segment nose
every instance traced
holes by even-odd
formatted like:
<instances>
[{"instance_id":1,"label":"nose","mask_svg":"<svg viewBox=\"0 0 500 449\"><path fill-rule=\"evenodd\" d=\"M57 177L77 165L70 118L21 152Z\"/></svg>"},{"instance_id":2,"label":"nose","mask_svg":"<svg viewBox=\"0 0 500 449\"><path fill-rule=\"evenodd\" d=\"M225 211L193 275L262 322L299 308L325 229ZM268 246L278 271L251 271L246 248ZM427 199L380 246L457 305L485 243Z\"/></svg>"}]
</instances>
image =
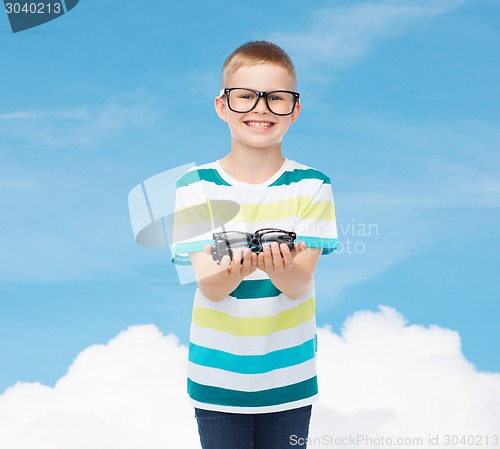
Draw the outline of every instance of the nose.
<instances>
[{"instance_id":1,"label":"nose","mask_svg":"<svg viewBox=\"0 0 500 449\"><path fill-rule=\"evenodd\" d=\"M259 99L258 97L257 103L254 108L255 111L259 113L265 113L269 112L265 98L262 95Z\"/></svg>"}]
</instances>

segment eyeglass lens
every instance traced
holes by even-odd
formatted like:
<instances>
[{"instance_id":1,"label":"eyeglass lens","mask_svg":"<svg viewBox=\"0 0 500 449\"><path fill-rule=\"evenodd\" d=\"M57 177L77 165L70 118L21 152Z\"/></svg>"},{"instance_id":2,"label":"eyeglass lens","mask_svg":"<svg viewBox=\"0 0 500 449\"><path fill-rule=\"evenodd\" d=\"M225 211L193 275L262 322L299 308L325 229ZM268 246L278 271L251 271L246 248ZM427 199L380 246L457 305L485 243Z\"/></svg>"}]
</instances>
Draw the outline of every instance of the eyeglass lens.
<instances>
[{"instance_id":1,"label":"eyeglass lens","mask_svg":"<svg viewBox=\"0 0 500 449\"><path fill-rule=\"evenodd\" d=\"M279 242L279 243L292 241L292 237L287 234L280 232L269 232L264 234L260 237L260 241L262 246L266 246L270 245L274 242Z\"/></svg>"},{"instance_id":2,"label":"eyeglass lens","mask_svg":"<svg viewBox=\"0 0 500 449\"><path fill-rule=\"evenodd\" d=\"M232 249L243 248L248 247L250 242L250 238L247 233L233 232L227 232L221 233L218 237L217 242L219 246L224 248L228 247Z\"/></svg>"},{"instance_id":3,"label":"eyeglass lens","mask_svg":"<svg viewBox=\"0 0 500 449\"><path fill-rule=\"evenodd\" d=\"M258 239L253 238L249 235L245 233L235 232L227 232L219 234L216 244L220 250L231 249L243 249L249 247L255 250L259 250L258 246L267 246L275 242L293 242L293 237L284 231L275 230L277 231L268 231L258 235Z\"/></svg>"},{"instance_id":4,"label":"eyeglass lens","mask_svg":"<svg viewBox=\"0 0 500 449\"><path fill-rule=\"evenodd\" d=\"M256 106L259 96L251 90L237 88L230 91L228 100L229 102L229 106L233 111L242 113L251 111ZM280 115L287 115L293 112L296 102L296 98L292 93L284 91L275 91L267 93L267 104L271 112Z\"/></svg>"}]
</instances>

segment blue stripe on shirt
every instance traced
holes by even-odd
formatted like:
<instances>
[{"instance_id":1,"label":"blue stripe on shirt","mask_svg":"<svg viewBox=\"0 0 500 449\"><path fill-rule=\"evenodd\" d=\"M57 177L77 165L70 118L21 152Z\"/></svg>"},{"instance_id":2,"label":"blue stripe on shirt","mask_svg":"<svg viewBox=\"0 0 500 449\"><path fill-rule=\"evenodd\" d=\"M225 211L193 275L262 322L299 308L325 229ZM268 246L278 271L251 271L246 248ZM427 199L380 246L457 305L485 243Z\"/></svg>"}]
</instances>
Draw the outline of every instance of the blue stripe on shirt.
<instances>
[{"instance_id":1,"label":"blue stripe on shirt","mask_svg":"<svg viewBox=\"0 0 500 449\"><path fill-rule=\"evenodd\" d=\"M283 368L289 367L303 363L314 358L316 350L315 337L299 345L279 350L274 351L261 355L238 355L223 351L204 347L191 343L189 349L189 361L193 363L207 367L214 368L241 374L260 374Z\"/></svg>"}]
</instances>

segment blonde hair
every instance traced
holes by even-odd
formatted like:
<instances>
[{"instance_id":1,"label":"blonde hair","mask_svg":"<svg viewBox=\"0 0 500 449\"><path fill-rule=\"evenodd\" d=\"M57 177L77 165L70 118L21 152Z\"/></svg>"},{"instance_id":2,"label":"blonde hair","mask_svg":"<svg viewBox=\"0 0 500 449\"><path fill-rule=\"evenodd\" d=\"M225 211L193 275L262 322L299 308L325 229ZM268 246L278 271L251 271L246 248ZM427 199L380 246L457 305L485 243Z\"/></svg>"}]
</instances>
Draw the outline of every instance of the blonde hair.
<instances>
[{"instance_id":1,"label":"blonde hair","mask_svg":"<svg viewBox=\"0 0 500 449\"><path fill-rule=\"evenodd\" d=\"M265 63L274 64L285 68L289 73L295 86L296 82L296 74L294 65L288 54L281 48L275 44L265 41L251 41L239 47L231 53L224 63L222 70L222 87L227 87L225 84L228 78L234 74L238 69L244 66L250 66Z\"/></svg>"}]
</instances>

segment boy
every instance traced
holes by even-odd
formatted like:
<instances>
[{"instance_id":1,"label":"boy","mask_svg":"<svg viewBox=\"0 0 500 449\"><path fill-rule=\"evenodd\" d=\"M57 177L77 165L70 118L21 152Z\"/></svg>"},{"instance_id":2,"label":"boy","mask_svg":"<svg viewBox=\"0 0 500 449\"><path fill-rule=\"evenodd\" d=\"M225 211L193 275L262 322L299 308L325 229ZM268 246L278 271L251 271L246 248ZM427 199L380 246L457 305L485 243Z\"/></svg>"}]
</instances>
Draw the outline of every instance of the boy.
<instances>
[{"instance_id":1,"label":"boy","mask_svg":"<svg viewBox=\"0 0 500 449\"><path fill-rule=\"evenodd\" d=\"M215 100L215 108L219 117L228 124L231 135L231 150L223 159L191 169L178 180L174 229L174 261L192 262L198 283L194 301L189 350L188 391L193 404L203 449L273 449L306 447L298 443L307 439L312 403L317 398L315 302L313 275L319 256L333 251L338 244L330 180L321 172L283 157L281 150L283 136L299 115L301 108L293 63L282 49L270 42L258 41L242 45L230 55L223 66L222 90ZM216 224L216 203L238 205L220 224ZM199 236L188 238L179 236L204 227ZM298 242L286 244L293 232ZM229 245L231 251L216 252ZM269 233L268 228L279 229Z\"/></svg>"}]
</instances>

